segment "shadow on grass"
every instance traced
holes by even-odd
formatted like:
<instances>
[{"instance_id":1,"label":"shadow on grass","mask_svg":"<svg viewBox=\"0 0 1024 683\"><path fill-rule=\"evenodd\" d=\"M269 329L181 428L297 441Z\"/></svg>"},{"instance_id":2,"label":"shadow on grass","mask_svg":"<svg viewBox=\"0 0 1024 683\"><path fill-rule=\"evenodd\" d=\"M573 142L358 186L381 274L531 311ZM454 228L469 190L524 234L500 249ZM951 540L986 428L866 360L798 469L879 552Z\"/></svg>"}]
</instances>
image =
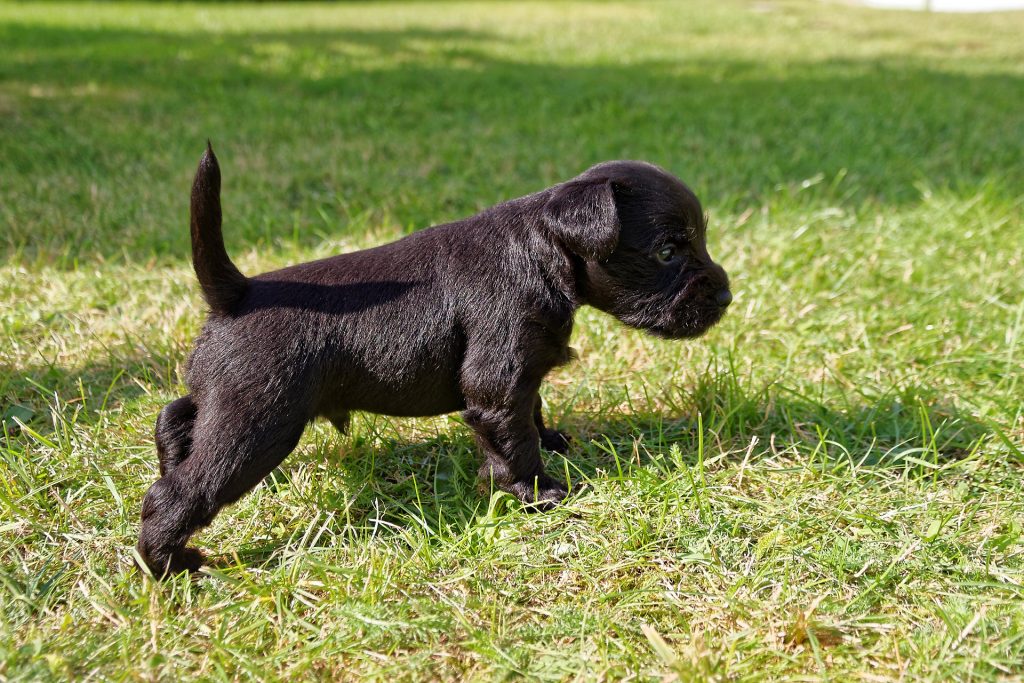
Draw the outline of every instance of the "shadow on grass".
<instances>
[{"instance_id":1,"label":"shadow on grass","mask_svg":"<svg viewBox=\"0 0 1024 683\"><path fill-rule=\"evenodd\" d=\"M151 393L171 395L177 385L174 363L161 356L118 354L112 351L109 360L92 362L69 368L53 363L46 363L24 368L0 367L0 444L4 428L12 438L19 438L22 423L41 436L51 434L56 428L54 420L75 421L61 426L65 429L82 420L93 425L102 415L116 408L136 409L137 402L144 402ZM162 405L160 401L152 417Z\"/></svg>"},{"instance_id":2,"label":"shadow on grass","mask_svg":"<svg viewBox=\"0 0 1024 683\"><path fill-rule=\"evenodd\" d=\"M660 410L645 409L629 414L568 414L558 426L572 434L576 443L567 458L546 452L547 471L557 477L567 470L572 482L591 481L613 486L633 478L670 477L682 467L695 468L702 461L713 469L772 460L772 467L842 472L854 468L893 469L914 477L935 475L935 468L964 457L992 435L991 428L960 410L953 399L918 386L885 395L827 402L795 394L774 384L753 392L739 385L730 374L711 374L696 387L681 389ZM265 480L273 496L284 494L293 484L305 487L301 496L310 507L332 517L324 542L424 531L440 538L460 536L486 516L502 517L520 506L509 497L494 499L476 477L479 459L468 427L437 430L427 439L397 439L392 418L361 414L351 436L339 437L331 430L316 430L316 445L292 455ZM175 382L168 363L122 358L67 371L51 366L34 368L18 377L9 374L1 392L5 406L30 405L35 414L20 418L45 437L55 429L73 430L76 420L90 428L109 418L109 410L119 405L146 411L135 402L150 402L153 420L162 402L145 396L137 380L142 376L155 393L173 393ZM273 532L255 545L232 549L244 564L268 568L287 559L297 538ZM49 402L55 392L70 409L59 428L50 422ZM156 480L156 454L149 451L132 456L152 466L152 480ZM233 566L232 556L211 554L212 566ZM324 478L326 469L340 473L325 486L308 480ZM87 396L80 416L73 405L81 393ZM11 440L29 438L8 424ZM199 543L218 550L214 537ZM586 486L576 496L589 496ZM315 539L302 548L317 547ZM116 468L108 473L117 480Z\"/></svg>"},{"instance_id":3,"label":"shadow on grass","mask_svg":"<svg viewBox=\"0 0 1024 683\"><path fill-rule=\"evenodd\" d=\"M897 205L919 201L921 183L969 197L981 189L1009 199L1022 183L1024 84L1018 75L945 73L911 57L773 64L722 58L576 66L509 59L494 49L504 38L480 31L415 28L387 31L343 30L181 34L112 29L69 29L10 23L0 26L0 40L9 56L0 66L7 89L5 136L22 141L7 152L0 199L19 208L7 214L6 245L15 256L39 251L73 257L162 254L185 259L189 237L183 221L190 175L206 137L213 138L224 160L228 242L235 248L292 237L302 245L385 221L410 229L463 216L495 202L536 190L607 158L645 158L661 164L687 179L715 210L739 210L782 189L802 201L834 204L849 201Z\"/></svg>"},{"instance_id":4,"label":"shadow on grass","mask_svg":"<svg viewBox=\"0 0 1024 683\"><path fill-rule=\"evenodd\" d=\"M956 409L952 400L917 387L837 410L810 399L788 395L774 386L750 396L729 381L712 380L690 395L688 407L670 417L649 414L588 419L570 418L567 427L576 439L568 458L545 453L548 472L559 477L566 464L573 482L625 481L645 470L657 477L669 477L681 467L696 467L702 459L716 468L773 460L773 466L839 472L854 468L893 469L911 477L935 475L936 467L967 456L992 434L987 426ZM520 507L511 497L489 500L488 487L475 479L479 459L467 428L411 444L388 438L385 428L380 437L347 437L325 448L330 467L342 470L345 487L316 487L314 507L325 512L338 511L327 537L360 538L379 534L398 535L421 530L438 537L459 536L486 516L501 516ZM239 550L238 557L247 564L271 567L284 560L280 551L295 538L270 540ZM288 460L267 479L274 492L286 489L302 461ZM699 424L703 427L704 457L700 456ZM222 558L213 565L228 566L234 561ZM589 496L586 486L573 495ZM368 418L371 425L386 418ZM585 420L587 427L574 429Z\"/></svg>"}]
</instances>

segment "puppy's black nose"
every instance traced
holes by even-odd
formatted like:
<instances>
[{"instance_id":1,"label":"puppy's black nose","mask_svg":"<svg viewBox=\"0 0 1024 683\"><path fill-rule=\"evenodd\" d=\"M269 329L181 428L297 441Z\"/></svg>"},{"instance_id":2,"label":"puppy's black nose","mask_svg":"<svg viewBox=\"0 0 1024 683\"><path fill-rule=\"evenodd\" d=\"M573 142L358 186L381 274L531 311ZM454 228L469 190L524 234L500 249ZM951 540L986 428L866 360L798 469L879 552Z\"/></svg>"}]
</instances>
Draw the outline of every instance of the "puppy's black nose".
<instances>
[{"instance_id":1,"label":"puppy's black nose","mask_svg":"<svg viewBox=\"0 0 1024 683\"><path fill-rule=\"evenodd\" d=\"M734 299L729 289L724 289L717 292L715 296L715 301L718 306L722 308L728 307Z\"/></svg>"}]
</instances>

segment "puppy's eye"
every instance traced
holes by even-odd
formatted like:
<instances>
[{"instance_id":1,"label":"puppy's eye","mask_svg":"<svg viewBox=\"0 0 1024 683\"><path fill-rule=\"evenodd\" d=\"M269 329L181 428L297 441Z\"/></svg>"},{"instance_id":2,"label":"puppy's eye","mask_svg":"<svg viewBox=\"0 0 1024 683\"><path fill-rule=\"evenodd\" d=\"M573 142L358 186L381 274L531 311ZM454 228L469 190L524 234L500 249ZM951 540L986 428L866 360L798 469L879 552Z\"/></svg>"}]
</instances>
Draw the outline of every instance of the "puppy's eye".
<instances>
[{"instance_id":1,"label":"puppy's eye","mask_svg":"<svg viewBox=\"0 0 1024 683\"><path fill-rule=\"evenodd\" d=\"M659 262L666 264L675 259L676 255L676 247L673 245L667 245L661 249L656 253L656 257Z\"/></svg>"}]
</instances>

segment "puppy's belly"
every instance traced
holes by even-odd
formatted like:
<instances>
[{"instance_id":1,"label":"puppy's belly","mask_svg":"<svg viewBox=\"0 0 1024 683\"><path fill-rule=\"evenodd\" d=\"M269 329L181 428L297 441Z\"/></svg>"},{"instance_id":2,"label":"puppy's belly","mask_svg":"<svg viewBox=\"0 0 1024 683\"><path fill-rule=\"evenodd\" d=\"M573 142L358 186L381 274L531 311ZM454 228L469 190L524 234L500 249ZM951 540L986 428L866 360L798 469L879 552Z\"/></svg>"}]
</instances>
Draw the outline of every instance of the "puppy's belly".
<instances>
[{"instance_id":1,"label":"puppy's belly","mask_svg":"<svg viewBox=\"0 0 1024 683\"><path fill-rule=\"evenodd\" d=\"M329 381L325 390L324 413L333 410L357 410L393 416L410 417L439 415L465 409L465 401L458 383L456 367L441 367L435 362L400 364L388 363L377 366L350 366Z\"/></svg>"},{"instance_id":2,"label":"puppy's belly","mask_svg":"<svg viewBox=\"0 0 1024 683\"><path fill-rule=\"evenodd\" d=\"M434 388L424 388L423 392L415 390L400 394L383 391L377 392L366 392L351 405L351 409L386 415L402 417L420 417L440 415L465 409L465 401L461 395L452 391L439 391Z\"/></svg>"}]
</instances>

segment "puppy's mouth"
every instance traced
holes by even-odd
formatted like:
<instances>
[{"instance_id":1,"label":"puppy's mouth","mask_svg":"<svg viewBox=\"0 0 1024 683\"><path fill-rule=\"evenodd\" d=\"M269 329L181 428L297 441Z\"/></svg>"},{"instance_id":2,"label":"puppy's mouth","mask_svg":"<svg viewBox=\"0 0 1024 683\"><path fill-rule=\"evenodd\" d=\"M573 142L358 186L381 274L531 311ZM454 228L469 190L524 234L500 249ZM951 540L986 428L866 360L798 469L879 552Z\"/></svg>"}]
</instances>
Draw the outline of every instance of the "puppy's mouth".
<instances>
[{"instance_id":1,"label":"puppy's mouth","mask_svg":"<svg viewBox=\"0 0 1024 683\"><path fill-rule=\"evenodd\" d=\"M716 307L700 307L700 310L692 310L689 319L682 321L675 321L657 324L648 328L647 331L656 336L667 339L679 339L700 337L714 326L722 317L723 311Z\"/></svg>"},{"instance_id":2,"label":"puppy's mouth","mask_svg":"<svg viewBox=\"0 0 1024 683\"><path fill-rule=\"evenodd\" d=\"M708 287L709 283L705 277L697 277L690 280L673 299L660 318L654 325L648 327L647 331L659 337L671 339L692 338L701 336L721 320L727 308L713 303L714 287Z\"/></svg>"}]
</instances>

